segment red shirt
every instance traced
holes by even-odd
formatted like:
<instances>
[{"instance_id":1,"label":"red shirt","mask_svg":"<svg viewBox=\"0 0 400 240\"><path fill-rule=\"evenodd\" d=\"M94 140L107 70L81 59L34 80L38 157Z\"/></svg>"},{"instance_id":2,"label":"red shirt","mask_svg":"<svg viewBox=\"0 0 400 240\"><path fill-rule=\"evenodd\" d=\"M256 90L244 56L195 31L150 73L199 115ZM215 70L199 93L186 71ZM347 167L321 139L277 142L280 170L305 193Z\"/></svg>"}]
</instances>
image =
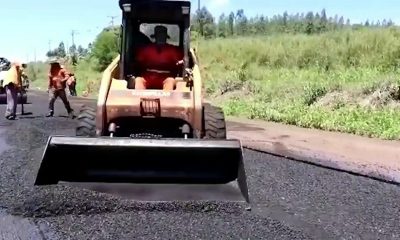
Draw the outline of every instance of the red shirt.
<instances>
[{"instance_id":1,"label":"red shirt","mask_svg":"<svg viewBox=\"0 0 400 240\"><path fill-rule=\"evenodd\" d=\"M158 45L153 43L143 47L139 49L136 57L142 76L147 81L160 83L168 77L176 77L179 71L181 71L181 66L177 65L177 62L183 59L183 54L180 48L176 46L168 44L162 45ZM164 72L155 72L151 70L166 71Z\"/></svg>"},{"instance_id":2,"label":"red shirt","mask_svg":"<svg viewBox=\"0 0 400 240\"><path fill-rule=\"evenodd\" d=\"M48 75L49 79L49 88L61 89L65 89L65 81L63 80L66 80L67 74L65 70L60 68L61 69L56 69L52 71L50 71Z\"/></svg>"}]
</instances>

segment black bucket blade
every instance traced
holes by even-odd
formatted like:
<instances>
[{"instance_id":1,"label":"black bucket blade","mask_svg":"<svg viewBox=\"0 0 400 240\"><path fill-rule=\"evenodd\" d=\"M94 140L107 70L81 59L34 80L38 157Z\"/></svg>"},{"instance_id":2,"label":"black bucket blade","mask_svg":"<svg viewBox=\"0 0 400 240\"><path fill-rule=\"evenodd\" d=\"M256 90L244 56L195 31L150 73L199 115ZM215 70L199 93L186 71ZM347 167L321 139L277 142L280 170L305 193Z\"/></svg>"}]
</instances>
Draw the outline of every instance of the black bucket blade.
<instances>
[{"instance_id":1,"label":"black bucket blade","mask_svg":"<svg viewBox=\"0 0 400 240\"><path fill-rule=\"evenodd\" d=\"M99 138L51 136L48 141L36 180L35 185L45 185L56 184L60 181L69 182L133 183L194 184L225 184L237 180L242 193L248 202L247 186L243 163L243 155L241 143L237 140L214 140L192 139L140 139L103 137Z\"/></svg>"}]
</instances>

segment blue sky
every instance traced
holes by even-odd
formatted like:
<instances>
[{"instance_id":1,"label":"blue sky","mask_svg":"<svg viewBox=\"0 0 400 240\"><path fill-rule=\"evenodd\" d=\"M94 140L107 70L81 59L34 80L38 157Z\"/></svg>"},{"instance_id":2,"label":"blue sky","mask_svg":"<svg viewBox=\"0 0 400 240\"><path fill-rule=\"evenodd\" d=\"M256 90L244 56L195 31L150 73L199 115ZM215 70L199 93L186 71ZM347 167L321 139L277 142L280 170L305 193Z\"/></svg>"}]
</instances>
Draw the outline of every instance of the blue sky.
<instances>
[{"instance_id":1,"label":"blue sky","mask_svg":"<svg viewBox=\"0 0 400 240\"><path fill-rule=\"evenodd\" d=\"M48 49L56 47L60 41L64 41L67 47L71 45L71 32L76 30L75 43L85 46L92 41L98 32L111 21L111 16L117 16L114 20L114 24L120 24L120 12L117 0L98 0L94 1L76 0L57 1L51 0L23 0L11 1L1 0L0 16L2 21L0 39L0 56L21 61L33 61L36 54L36 59L45 59L45 54ZM201 0L201 4L206 6L215 16L242 8L247 16L262 14L269 16L282 13L286 10L290 13L313 11L319 11L324 7L329 16L339 15L350 19L352 23L366 22L364 20L381 20L385 18L391 18L396 24L400 23L399 11L400 7L400 0L280 0L276 1L264 0ZM198 0L192 0L196 9Z\"/></svg>"}]
</instances>

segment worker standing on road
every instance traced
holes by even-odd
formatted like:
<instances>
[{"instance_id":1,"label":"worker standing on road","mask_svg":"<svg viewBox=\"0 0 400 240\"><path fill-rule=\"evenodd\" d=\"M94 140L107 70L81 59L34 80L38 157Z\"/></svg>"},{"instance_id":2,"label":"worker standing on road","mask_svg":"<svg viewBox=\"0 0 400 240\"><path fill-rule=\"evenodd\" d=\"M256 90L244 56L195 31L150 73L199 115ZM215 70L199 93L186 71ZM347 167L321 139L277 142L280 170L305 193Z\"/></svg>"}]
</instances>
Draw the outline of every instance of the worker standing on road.
<instances>
[{"instance_id":1,"label":"worker standing on road","mask_svg":"<svg viewBox=\"0 0 400 240\"><path fill-rule=\"evenodd\" d=\"M73 118L74 116L73 111L67 98L65 90L66 86L66 81L67 81L69 77L66 73L66 70L61 68L60 62L56 61L51 61L50 64L50 70L48 75L49 79L48 87L49 97L49 113L45 116L48 117L52 117L54 114L54 104L57 98L60 97L69 115L69 117Z\"/></svg>"},{"instance_id":2,"label":"worker standing on road","mask_svg":"<svg viewBox=\"0 0 400 240\"><path fill-rule=\"evenodd\" d=\"M18 62L14 62L11 67L7 72L5 78L3 82L4 85L6 90L7 100L7 106L5 114L5 116L8 120L12 120L16 119L16 114L18 95L18 89L22 87L22 72L23 70L21 64Z\"/></svg>"}]
</instances>

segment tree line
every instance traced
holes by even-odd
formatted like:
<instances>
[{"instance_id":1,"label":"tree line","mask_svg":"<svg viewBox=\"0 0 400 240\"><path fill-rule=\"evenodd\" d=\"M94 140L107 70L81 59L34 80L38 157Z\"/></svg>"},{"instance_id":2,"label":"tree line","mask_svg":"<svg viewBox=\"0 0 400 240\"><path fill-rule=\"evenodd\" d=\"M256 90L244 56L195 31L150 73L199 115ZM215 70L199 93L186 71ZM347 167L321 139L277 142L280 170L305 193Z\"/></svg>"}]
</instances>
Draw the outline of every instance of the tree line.
<instances>
[{"instance_id":1,"label":"tree line","mask_svg":"<svg viewBox=\"0 0 400 240\"><path fill-rule=\"evenodd\" d=\"M263 15L259 15L248 18L245 14L243 9L236 10L236 13L232 12L228 15L224 13L219 16L218 22L205 6L191 16L192 25L191 29L193 38L200 36L206 39L215 38L226 38L236 36L269 35L276 33L299 34L316 34L348 28L352 29L367 28L386 28L394 25L393 21L389 19L375 22L367 20L364 24L351 24L350 20L338 15L332 16L328 16L325 9L320 12L314 12L290 14L286 12L270 17ZM75 65L82 59L95 60L97 70L101 71L105 69L112 60L118 53L118 38L120 31L120 27L116 26L109 26L104 28L87 48L79 46L72 45L67 53L64 43L60 42L58 47L47 52L47 57L56 57L66 59L70 62Z\"/></svg>"},{"instance_id":2,"label":"tree line","mask_svg":"<svg viewBox=\"0 0 400 240\"><path fill-rule=\"evenodd\" d=\"M391 19L373 22L368 20L365 23L351 24L350 20L338 15L328 16L325 9L320 12L313 12L290 14L286 11L282 14L275 15L271 17L263 15L258 15L250 18L246 16L243 9L240 9L235 12L230 12L229 15L224 13L219 16L218 20L210 13L206 7L203 7L192 16L192 30L205 38L226 37L236 36L261 35L277 33L297 33L314 34L346 28L377 27L389 27L395 24Z\"/></svg>"},{"instance_id":3,"label":"tree line","mask_svg":"<svg viewBox=\"0 0 400 240\"><path fill-rule=\"evenodd\" d=\"M48 51L45 55L49 58L55 57L69 60L73 65L77 64L79 59L81 59L89 55L91 50L91 45L93 44L89 44L87 48L85 48L80 45L77 47L74 43L73 45L69 47L69 51L67 52L64 42L60 42L58 46L58 47Z\"/></svg>"}]
</instances>

